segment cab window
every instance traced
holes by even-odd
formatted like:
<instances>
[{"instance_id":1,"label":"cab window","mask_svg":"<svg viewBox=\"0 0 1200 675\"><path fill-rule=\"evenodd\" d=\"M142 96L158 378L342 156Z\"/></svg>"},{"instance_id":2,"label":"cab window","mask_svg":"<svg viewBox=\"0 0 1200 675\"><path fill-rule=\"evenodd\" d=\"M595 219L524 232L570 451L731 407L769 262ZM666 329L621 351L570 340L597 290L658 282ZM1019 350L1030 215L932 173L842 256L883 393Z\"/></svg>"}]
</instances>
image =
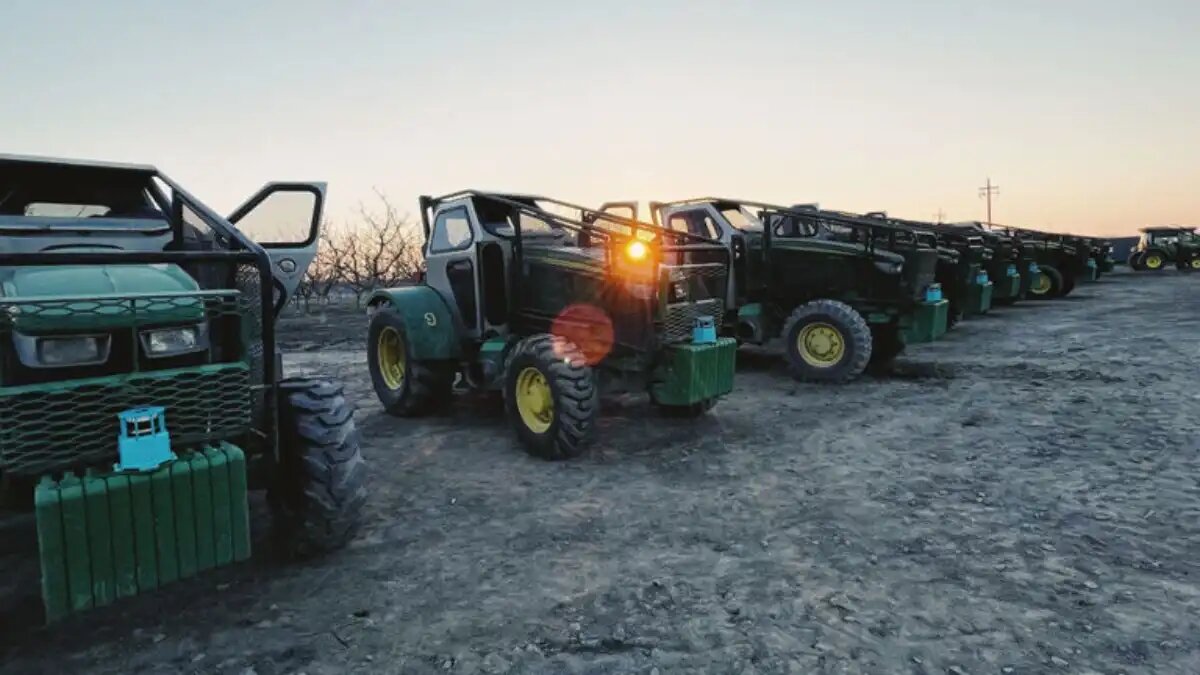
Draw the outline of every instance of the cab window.
<instances>
[{"instance_id":1,"label":"cab window","mask_svg":"<svg viewBox=\"0 0 1200 675\"><path fill-rule=\"evenodd\" d=\"M469 217L465 208L457 207L440 212L436 218L432 230L430 248L430 253L435 253L461 250L467 248L473 241L473 235L471 230Z\"/></svg>"},{"instance_id":2,"label":"cab window","mask_svg":"<svg viewBox=\"0 0 1200 675\"><path fill-rule=\"evenodd\" d=\"M706 211L686 211L674 214L668 219L668 226L671 230L714 239L719 238L717 227L712 217Z\"/></svg>"}]
</instances>

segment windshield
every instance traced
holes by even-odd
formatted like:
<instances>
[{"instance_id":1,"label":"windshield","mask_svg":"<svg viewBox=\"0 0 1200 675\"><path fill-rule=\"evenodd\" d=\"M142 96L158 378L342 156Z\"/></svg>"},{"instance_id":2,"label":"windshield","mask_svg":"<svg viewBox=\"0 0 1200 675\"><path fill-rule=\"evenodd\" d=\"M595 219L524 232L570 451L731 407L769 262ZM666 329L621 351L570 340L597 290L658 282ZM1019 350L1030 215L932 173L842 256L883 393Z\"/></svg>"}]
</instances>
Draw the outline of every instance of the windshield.
<instances>
[{"instance_id":1,"label":"windshield","mask_svg":"<svg viewBox=\"0 0 1200 675\"><path fill-rule=\"evenodd\" d=\"M721 209L722 214L733 227L743 231L761 231L763 228L762 222L747 209L743 206L728 206Z\"/></svg>"},{"instance_id":2,"label":"windshield","mask_svg":"<svg viewBox=\"0 0 1200 675\"><path fill-rule=\"evenodd\" d=\"M167 218L150 194L151 176L143 173L121 171L83 170L73 167L40 167L26 170L8 169L0 173L0 223L23 226L34 220L39 227L104 227L112 225L114 220L120 220L122 226L165 227Z\"/></svg>"}]
</instances>

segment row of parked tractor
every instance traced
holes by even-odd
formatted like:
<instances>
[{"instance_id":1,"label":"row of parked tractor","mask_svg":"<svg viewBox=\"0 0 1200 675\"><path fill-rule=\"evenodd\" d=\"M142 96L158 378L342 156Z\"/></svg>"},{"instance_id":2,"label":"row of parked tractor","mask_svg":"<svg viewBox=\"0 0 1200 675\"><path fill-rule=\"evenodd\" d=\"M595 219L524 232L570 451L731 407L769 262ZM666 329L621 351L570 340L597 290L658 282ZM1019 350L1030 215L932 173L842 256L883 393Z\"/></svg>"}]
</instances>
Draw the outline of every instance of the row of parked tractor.
<instances>
[{"instance_id":1,"label":"row of parked tractor","mask_svg":"<svg viewBox=\"0 0 1200 675\"><path fill-rule=\"evenodd\" d=\"M352 409L339 384L325 377L287 377L275 336L276 322L318 251L325 191L321 183L271 183L223 217L153 166L0 156L0 507L34 512L45 616L52 621L236 562L250 555L248 491L265 488L280 546L302 556L338 549L351 540L363 517L366 471ZM594 436L601 391L643 392L667 416L702 415L734 389L737 346L782 341L785 367L803 381L844 382L889 364L907 345L938 339L962 320L1026 299L1060 297L1112 268L1106 241L968 222L953 225L714 197L648 205L646 217L629 201L590 208L536 196L466 191L421 201L426 271L419 283L376 291L369 301L368 358L373 387L387 412L408 417L450 406L457 388L502 393L512 425L529 451L546 459L576 457Z\"/></svg>"},{"instance_id":2,"label":"row of parked tractor","mask_svg":"<svg viewBox=\"0 0 1200 675\"><path fill-rule=\"evenodd\" d=\"M1112 270L1111 245L1106 240L973 222L946 224L900 219L881 212L856 214L805 204L788 206L713 197L649 203L647 220L636 202L611 202L594 209L540 196L465 191L420 199L425 238L426 275L420 284L378 291L369 299L368 361L375 391L387 412L403 417L424 414L449 404L454 385L503 392L510 418L526 448L550 459L578 456L592 436L600 391L648 392L651 402L669 416L702 415L733 389L735 354L739 345L781 342L785 366L797 380L846 383L870 368L886 370L906 346L939 339L964 320L1019 301L1060 297Z\"/></svg>"}]
</instances>

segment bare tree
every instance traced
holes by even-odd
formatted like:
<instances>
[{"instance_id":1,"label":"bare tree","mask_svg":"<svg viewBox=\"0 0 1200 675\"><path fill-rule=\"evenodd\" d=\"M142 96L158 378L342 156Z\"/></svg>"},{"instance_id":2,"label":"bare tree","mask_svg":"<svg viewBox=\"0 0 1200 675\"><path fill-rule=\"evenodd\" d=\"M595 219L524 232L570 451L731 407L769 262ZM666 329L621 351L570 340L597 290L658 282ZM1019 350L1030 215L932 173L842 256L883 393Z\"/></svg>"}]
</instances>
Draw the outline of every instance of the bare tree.
<instances>
[{"instance_id":1,"label":"bare tree","mask_svg":"<svg viewBox=\"0 0 1200 675\"><path fill-rule=\"evenodd\" d=\"M316 256L307 269L293 296L298 308L302 307L305 312L311 311L311 304L314 299L323 304L328 303L330 295L340 281L339 272L344 248L338 244L330 233L332 229L329 223L325 223L322 229L321 240Z\"/></svg>"},{"instance_id":2,"label":"bare tree","mask_svg":"<svg viewBox=\"0 0 1200 675\"><path fill-rule=\"evenodd\" d=\"M323 248L329 252L328 260L337 283L345 284L355 295L357 306L363 295L377 288L393 286L412 280L422 263L420 232L407 215L401 215L383 193L375 190L380 206L374 211L360 204L358 221L352 226L326 237Z\"/></svg>"}]
</instances>

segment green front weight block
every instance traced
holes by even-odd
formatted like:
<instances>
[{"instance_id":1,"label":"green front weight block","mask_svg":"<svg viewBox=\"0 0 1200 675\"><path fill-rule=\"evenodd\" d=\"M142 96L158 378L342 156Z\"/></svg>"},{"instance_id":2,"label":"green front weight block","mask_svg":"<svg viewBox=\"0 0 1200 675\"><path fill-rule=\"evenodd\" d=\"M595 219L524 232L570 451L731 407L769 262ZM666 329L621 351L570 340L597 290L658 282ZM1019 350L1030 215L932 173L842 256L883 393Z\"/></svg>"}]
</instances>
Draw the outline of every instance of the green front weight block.
<instances>
[{"instance_id":1,"label":"green front weight block","mask_svg":"<svg viewBox=\"0 0 1200 675\"><path fill-rule=\"evenodd\" d=\"M902 319L903 338L906 344L916 344L935 341L946 333L948 324L948 313L949 303L946 299L933 302L923 302L918 305L912 314Z\"/></svg>"},{"instance_id":2,"label":"green front weight block","mask_svg":"<svg viewBox=\"0 0 1200 675\"><path fill-rule=\"evenodd\" d=\"M36 488L35 499L43 601L48 624L80 611L110 604L118 599L140 594L207 569L249 558L250 543L245 455L242 450L226 442L199 450L183 453L180 459L149 473L68 474L59 481L45 475Z\"/></svg>"},{"instance_id":3,"label":"green front weight block","mask_svg":"<svg viewBox=\"0 0 1200 675\"><path fill-rule=\"evenodd\" d=\"M667 347L660 365L655 374L655 382L652 386L655 400L664 405L690 405L732 392L737 344L735 339L725 337L708 344L680 344Z\"/></svg>"},{"instance_id":4,"label":"green front weight block","mask_svg":"<svg viewBox=\"0 0 1200 675\"><path fill-rule=\"evenodd\" d=\"M994 284L990 281L985 284L973 283L969 285L968 290L967 299L964 308L964 314L968 316L981 315L986 313L991 309L994 290Z\"/></svg>"}]
</instances>

